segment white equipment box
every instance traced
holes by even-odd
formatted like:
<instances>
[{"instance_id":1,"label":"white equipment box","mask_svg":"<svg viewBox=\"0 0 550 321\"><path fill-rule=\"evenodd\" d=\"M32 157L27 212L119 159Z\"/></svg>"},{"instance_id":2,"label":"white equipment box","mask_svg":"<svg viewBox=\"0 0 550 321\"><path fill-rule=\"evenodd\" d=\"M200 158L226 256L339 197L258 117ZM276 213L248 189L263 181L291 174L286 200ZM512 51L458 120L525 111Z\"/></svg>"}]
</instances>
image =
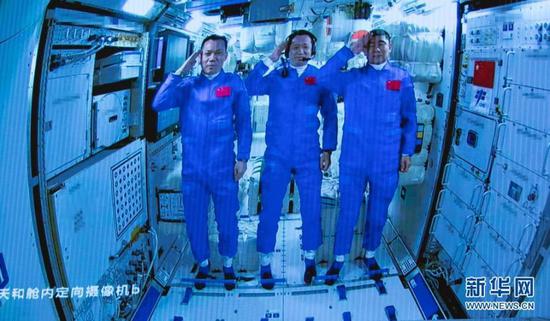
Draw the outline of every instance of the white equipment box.
<instances>
[{"instance_id":1,"label":"white equipment box","mask_svg":"<svg viewBox=\"0 0 550 321\"><path fill-rule=\"evenodd\" d=\"M93 139L92 141L94 152L110 146L129 136L128 121L128 117L130 101L130 89L93 96Z\"/></svg>"},{"instance_id":2,"label":"white equipment box","mask_svg":"<svg viewBox=\"0 0 550 321\"><path fill-rule=\"evenodd\" d=\"M91 106L92 76L95 56L92 55L84 59L60 67L49 73L46 86L47 90L45 99L44 130L45 165L46 177L50 178L60 173L71 166L81 161L90 154L90 143L89 131ZM72 54L74 50L69 51L57 51L56 54Z\"/></svg>"},{"instance_id":3,"label":"white equipment box","mask_svg":"<svg viewBox=\"0 0 550 321\"><path fill-rule=\"evenodd\" d=\"M96 70L94 76L94 85L101 85L139 77L142 65L142 60L141 51L123 51L99 60L95 63Z\"/></svg>"}]
</instances>

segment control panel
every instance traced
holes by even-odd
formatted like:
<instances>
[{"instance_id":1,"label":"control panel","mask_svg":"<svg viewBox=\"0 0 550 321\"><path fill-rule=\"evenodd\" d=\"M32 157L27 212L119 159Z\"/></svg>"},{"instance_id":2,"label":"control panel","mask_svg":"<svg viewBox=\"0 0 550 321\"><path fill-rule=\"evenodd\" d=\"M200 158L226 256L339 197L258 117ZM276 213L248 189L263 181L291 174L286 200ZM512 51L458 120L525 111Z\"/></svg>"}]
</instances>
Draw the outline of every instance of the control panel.
<instances>
[{"instance_id":1,"label":"control panel","mask_svg":"<svg viewBox=\"0 0 550 321\"><path fill-rule=\"evenodd\" d=\"M481 46L492 46L497 44L498 37L497 28L491 27L483 27L481 28L477 28L470 30L468 34L468 38L467 43L474 47Z\"/></svg>"},{"instance_id":2,"label":"control panel","mask_svg":"<svg viewBox=\"0 0 550 321\"><path fill-rule=\"evenodd\" d=\"M550 45L550 21L545 22L543 21L532 21L527 23L521 24L516 35L517 40L527 45ZM502 34L503 32L503 39L509 40L513 40L513 30L506 30L503 24Z\"/></svg>"},{"instance_id":3,"label":"control panel","mask_svg":"<svg viewBox=\"0 0 550 321\"><path fill-rule=\"evenodd\" d=\"M137 47L141 39L141 35L133 33L113 30L89 27L68 25L55 25L53 29L53 45L89 45L101 40L108 42L110 46L123 47Z\"/></svg>"},{"instance_id":4,"label":"control panel","mask_svg":"<svg viewBox=\"0 0 550 321\"><path fill-rule=\"evenodd\" d=\"M101 294L96 297L91 296L80 298L76 297L72 297L75 308L75 320L127 320L138 305L140 299L147 280L151 275L151 266L153 253L150 251L152 243L149 234L141 232L133 242L129 243L117 253L109 258L109 267L103 274L97 283L99 289Z\"/></svg>"},{"instance_id":5,"label":"control panel","mask_svg":"<svg viewBox=\"0 0 550 321\"><path fill-rule=\"evenodd\" d=\"M514 8L510 7L505 12L497 10L489 15L479 12L470 12L466 20L465 45L466 49L491 47L491 49L510 48L519 48L532 49L550 46L550 20L546 13L549 10L547 2L541 1L538 3L533 3L531 6L522 8Z\"/></svg>"}]
</instances>

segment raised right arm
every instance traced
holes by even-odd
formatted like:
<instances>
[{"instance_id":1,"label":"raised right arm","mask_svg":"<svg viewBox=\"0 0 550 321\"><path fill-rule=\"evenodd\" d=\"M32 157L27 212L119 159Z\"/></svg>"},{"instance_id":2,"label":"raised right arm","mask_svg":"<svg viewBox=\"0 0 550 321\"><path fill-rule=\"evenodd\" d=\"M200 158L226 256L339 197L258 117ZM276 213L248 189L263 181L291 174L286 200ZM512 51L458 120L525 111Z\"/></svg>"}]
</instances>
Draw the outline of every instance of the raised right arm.
<instances>
[{"instance_id":1,"label":"raised right arm","mask_svg":"<svg viewBox=\"0 0 550 321\"><path fill-rule=\"evenodd\" d=\"M183 78L174 74L169 74L167 78L158 91L155 96L152 106L153 110L160 111L176 107L182 107L185 102L185 97L188 89L191 82L191 77L187 77Z\"/></svg>"},{"instance_id":2,"label":"raised right arm","mask_svg":"<svg viewBox=\"0 0 550 321\"><path fill-rule=\"evenodd\" d=\"M256 64L254 68L249 74L245 81L245 83L249 96L260 95L264 95L268 94L269 90L269 80L264 74L268 71L269 67L262 61L261 61Z\"/></svg>"},{"instance_id":3,"label":"raised right arm","mask_svg":"<svg viewBox=\"0 0 550 321\"><path fill-rule=\"evenodd\" d=\"M187 89L192 82L193 77L183 77L183 75L189 74L193 68L198 62L198 58L202 52L199 50L190 55L185 61L174 73L170 73L156 94L152 106L153 110L160 111L176 107L182 107L186 100Z\"/></svg>"},{"instance_id":4,"label":"raised right arm","mask_svg":"<svg viewBox=\"0 0 550 321\"><path fill-rule=\"evenodd\" d=\"M345 46L339 50L320 68L319 73L320 77L319 81L321 85L340 96L343 96L345 88L349 82L351 73L341 71L341 68L345 66L348 60L354 56L353 52L347 47Z\"/></svg>"}]
</instances>

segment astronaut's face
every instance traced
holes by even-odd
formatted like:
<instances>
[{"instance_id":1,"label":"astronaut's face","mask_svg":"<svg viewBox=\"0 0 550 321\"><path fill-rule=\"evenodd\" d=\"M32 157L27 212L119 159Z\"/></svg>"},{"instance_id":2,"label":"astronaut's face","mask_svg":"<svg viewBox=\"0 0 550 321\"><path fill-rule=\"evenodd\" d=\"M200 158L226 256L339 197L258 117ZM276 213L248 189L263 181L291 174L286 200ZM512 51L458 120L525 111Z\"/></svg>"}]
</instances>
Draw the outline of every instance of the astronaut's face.
<instances>
[{"instance_id":1,"label":"astronaut's face","mask_svg":"<svg viewBox=\"0 0 550 321\"><path fill-rule=\"evenodd\" d=\"M207 75L212 75L217 73L221 71L224 62L227 58L227 52L224 41L220 40L209 40L205 42L201 51L200 62L201 62L202 72Z\"/></svg>"},{"instance_id":2,"label":"astronaut's face","mask_svg":"<svg viewBox=\"0 0 550 321\"><path fill-rule=\"evenodd\" d=\"M377 35L371 37L366 47L366 53L369 63L374 64L381 64L385 62L389 59L391 51L391 44L388 38L384 35Z\"/></svg>"},{"instance_id":3,"label":"astronaut's face","mask_svg":"<svg viewBox=\"0 0 550 321\"><path fill-rule=\"evenodd\" d=\"M292 65L298 67L306 65L308 61L312 55L312 43L311 38L307 35L298 35L293 38L289 50L288 57Z\"/></svg>"}]
</instances>

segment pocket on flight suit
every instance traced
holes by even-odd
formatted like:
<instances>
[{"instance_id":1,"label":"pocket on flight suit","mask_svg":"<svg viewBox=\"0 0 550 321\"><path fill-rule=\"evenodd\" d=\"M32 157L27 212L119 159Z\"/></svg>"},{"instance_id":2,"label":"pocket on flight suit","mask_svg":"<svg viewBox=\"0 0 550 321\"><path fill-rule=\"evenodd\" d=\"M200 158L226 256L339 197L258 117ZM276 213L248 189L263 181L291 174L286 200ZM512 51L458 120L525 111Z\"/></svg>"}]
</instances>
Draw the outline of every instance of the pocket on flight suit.
<instances>
[{"instance_id":1,"label":"pocket on flight suit","mask_svg":"<svg viewBox=\"0 0 550 321\"><path fill-rule=\"evenodd\" d=\"M219 116L210 121L211 131L214 136L215 136L217 141L226 139L233 138L234 133L233 126L233 118L228 115L219 115Z\"/></svg>"},{"instance_id":2,"label":"pocket on flight suit","mask_svg":"<svg viewBox=\"0 0 550 321\"><path fill-rule=\"evenodd\" d=\"M391 142L400 141L401 132L400 121L400 115L396 112L390 112L383 115L380 120L383 130L383 137Z\"/></svg>"}]
</instances>

